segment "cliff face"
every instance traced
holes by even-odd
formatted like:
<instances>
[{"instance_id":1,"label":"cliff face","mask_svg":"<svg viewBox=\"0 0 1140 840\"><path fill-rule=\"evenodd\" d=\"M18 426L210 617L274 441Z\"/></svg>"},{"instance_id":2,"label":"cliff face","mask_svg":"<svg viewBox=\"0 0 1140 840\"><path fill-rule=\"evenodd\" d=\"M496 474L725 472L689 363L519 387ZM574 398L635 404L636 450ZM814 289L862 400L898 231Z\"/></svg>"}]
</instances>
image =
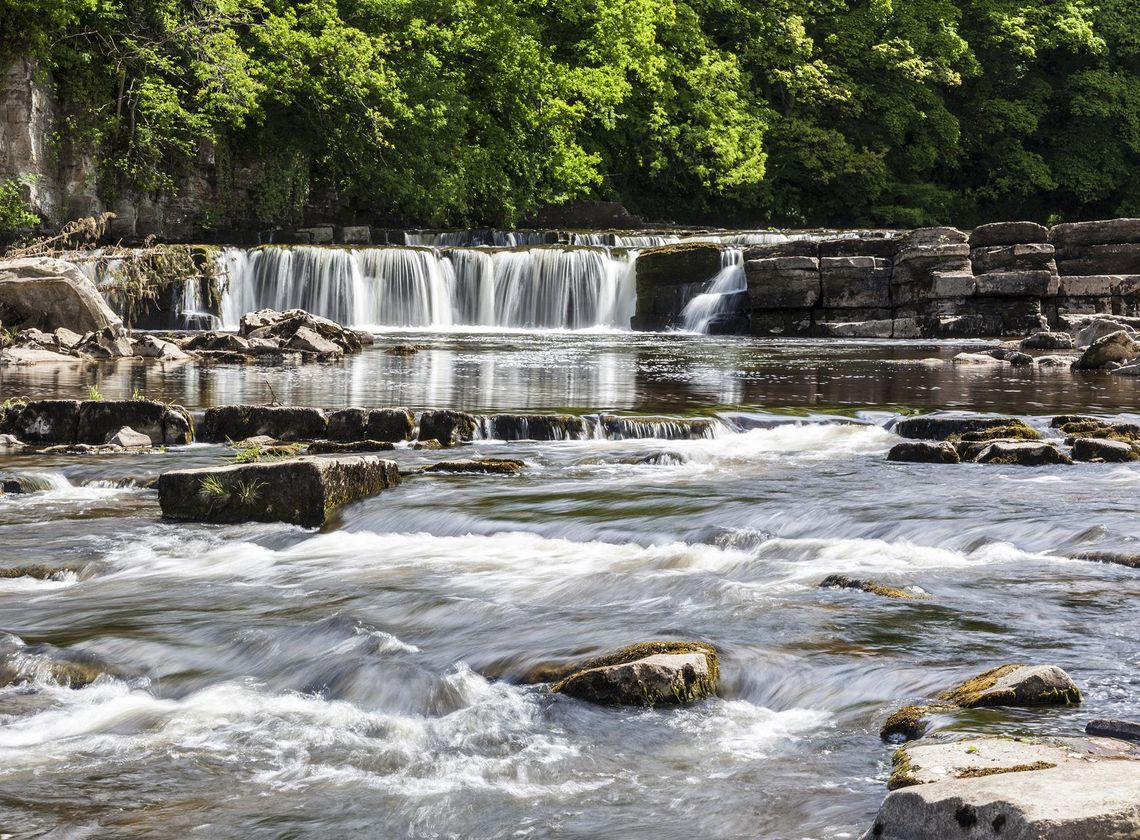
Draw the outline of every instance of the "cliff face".
<instances>
[{"instance_id":1,"label":"cliff face","mask_svg":"<svg viewBox=\"0 0 1140 840\"><path fill-rule=\"evenodd\" d=\"M35 66L30 61L19 60L4 68L0 78L0 178L29 178L29 202L33 211L55 223L61 216L61 189L58 160L51 146L58 111L50 91L50 82L37 78Z\"/></svg>"}]
</instances>

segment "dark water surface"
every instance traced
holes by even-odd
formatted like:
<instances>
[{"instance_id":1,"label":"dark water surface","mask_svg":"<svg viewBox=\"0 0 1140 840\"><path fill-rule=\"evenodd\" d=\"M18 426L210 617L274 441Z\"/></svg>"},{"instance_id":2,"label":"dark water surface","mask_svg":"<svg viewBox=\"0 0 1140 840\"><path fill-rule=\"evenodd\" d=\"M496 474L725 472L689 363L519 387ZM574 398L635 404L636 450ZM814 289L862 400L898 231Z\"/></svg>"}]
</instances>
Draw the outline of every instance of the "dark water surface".
<instances>
[{"instance_id":1,"label":"dark water surface","mask_svg":"<svg viewBox=\"0 0 1140 840\"><path fill-rule=\"evenodd\" d=\"M145 456L0 458L4 473L40 473L46 493L0 498L2 564L49 563L75 569L56 580L0 579L0 632L106 659L123 673L74 690L41 675L30 685L0 689L0 833L14 837L469 838L855 838L867 827L881 799L892 748L878 741L878 727L893 708L1008 660L1055 663L1067 669L1086 693L1083 707L1041 711L987 710L940 722L966 732L1078 733L1092 717L1135 716L1140 690L1140 572L1065 558L1078 550L1140 550L1136 508L1140 466L1095 464L1042 468L895 464L884 459L895 438L880 425L904 407L1011 411L1044 426L1051 412L1135 412L1137 384L1108 375L968 368L948 362L960 345L772 342L621 335L483 335L383 337L380 347L344 364L291 368L178 366L2 370L2 396L82 396L93 383L110 399L139 391L196 406L277 398L288 404L440 406L482 411L545 410L717 413L730 422L716 439L473 444L467 452L523 458L529 467L522 478L424 475L348 508L319 533L281 525L201 526L162 522L148 481L166 469L228 461L225 447L201 446ZM600 709L516 682L533 665L658 636L707 639L722 651L722 697L679 710ZM932 600L905 602L815 588L831 572L923 588ZM382 352L397 340L432 344L410 358ZM400 449L392 456L405 467L443 456Z\"/></svg>"}]
</instances>

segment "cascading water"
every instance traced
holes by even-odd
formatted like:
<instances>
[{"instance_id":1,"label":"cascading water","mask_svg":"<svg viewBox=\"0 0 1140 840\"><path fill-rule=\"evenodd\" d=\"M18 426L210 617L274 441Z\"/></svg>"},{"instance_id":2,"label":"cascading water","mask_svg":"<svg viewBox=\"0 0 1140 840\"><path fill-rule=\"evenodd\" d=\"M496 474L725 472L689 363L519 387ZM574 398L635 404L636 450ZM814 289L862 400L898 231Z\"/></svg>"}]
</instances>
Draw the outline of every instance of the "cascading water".
<instances>
[{"instance_id":1,"label":"cascading water","mask_svg":"<svg viewBox=\"0 0 1140 840\"><path fill-rule=\"evenodd\" d=\"M743 262L743 252L738 248L727 248L722 251L720 270L709 283L707 291L692 298L681 313L683 320L683 330L701 333L707 333L712 322L720 316L730 314L740 294L748 291Z\"/></svg>"},{"instance_id":2,"label":"cascading water","mask_svg":"<svg viewBox=\"0 0 1140 840\"><path fill-rule=\"evenodd\" d=\"M628 328L635 307L634 253L601 248L445 249L402 247L356 249L300 247L286 248L264 247L248 252L230 248L222 255L229 278L221 309L224 326L235 329L242 314L264 308L284 309L299 308L352 326L447 328L453 326L554 329Z\"/></svg>"}]
</instances>

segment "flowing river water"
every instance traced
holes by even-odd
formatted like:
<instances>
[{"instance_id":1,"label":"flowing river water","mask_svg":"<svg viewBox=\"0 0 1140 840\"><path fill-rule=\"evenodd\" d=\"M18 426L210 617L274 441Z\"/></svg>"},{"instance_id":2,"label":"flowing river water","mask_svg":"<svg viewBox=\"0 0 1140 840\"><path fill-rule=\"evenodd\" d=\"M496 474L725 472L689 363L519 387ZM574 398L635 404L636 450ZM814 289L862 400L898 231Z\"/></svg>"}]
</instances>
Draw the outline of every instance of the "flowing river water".
<instances>
[{"instance_id":1,"label":"flowing river water","mask_svg":"<svg viewBox=\"0 0 1140 840\"><path fill-rule=\"evenodd\" d=\"M122 673L75 690L44 679L0 690L0 835L9 837L728 838L855 838L868 827L882 797L892 751L877 733L888 712L997 664L1016 661L1060 664L1086 693L1081 708L977 711L939 722L962 732L1080 733L1089 718L1134 716L1140 692L1140 575L1133 569L1066 559L1084 549L1140 550L1136 505L1140 466L1104 464L1046 467L898 464L884 458L896 438L882 424L905 410L941 408L1013 413L1045 429L1051 414L1089 412L1135 420L1139 384L1105 374L953 365L954 346L926 343L763 342L675 335L478 333L385 335L376 347L339 364L292 367L110 365L0 370L2 396L83 397L93 384L109 399L141 393L192 407L276 399L289 405L445 407L471 411L601 411L717 417L717 435L699 440L478 441L466 449L528 462L523 477L425 475L345 508L320 532L279 525L209 526L163 522L149 481L166 469L230 461L226 447L201 445L144 456L2 458L3 473L38 473L45 492L0 499L4 565L44 563L73 569L53 580L0 579L0 650L34 658L47 645L100 657ZM520 682L527 669L653 638L704 639L721 651L721 697L678 710L597 708ZM832 572L922 588L932 599L902 602L816 586ZM401 448L391 456L406 468L444 455ZM394 343L424 343L414 356L384 353Z\"/></svg>"}]
</instances>

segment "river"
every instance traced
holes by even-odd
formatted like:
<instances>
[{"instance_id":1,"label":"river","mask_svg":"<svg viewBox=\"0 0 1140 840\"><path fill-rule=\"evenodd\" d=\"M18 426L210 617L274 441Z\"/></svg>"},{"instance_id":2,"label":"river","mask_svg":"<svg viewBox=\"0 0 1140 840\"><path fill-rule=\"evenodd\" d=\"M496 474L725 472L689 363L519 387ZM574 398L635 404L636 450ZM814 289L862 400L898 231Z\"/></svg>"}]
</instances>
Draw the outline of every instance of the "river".
<instances>
[{"instance_id":1,"label":"river","mask_svg":"<svg viewBox=\"0 0 1140 840\"><path fill-rule=\"evenodd\" d=\"M72 569L54 580L0 579L0 629L29 645L48 644L97 656L122 671L74 690L45 680L0 690L0 834L11 837L472 838L855 838L868 827L882 798L892 750L877 733L889 711L998 664L1019 661L1060 664L1085 691L1081 708L964 712L939 724L963 732L1080 733L1090 717L1133 717L1140 690L1140 577L1133 569L1066 559L1082 549L1140 550L1135 507L1140 465L1092 464L1029 469L1010 466L898 464L884 458L896 438L882 424L903 411L938 408L1013 413L1044 429L1053 413L1090 412L1136 420L1137 382L1104 374L954 365L960 344L758 341L673 334L475 332L384 334L376 347L340 364L290 367L108 365L2 370L2 396L84 397L93 384L110 400L140 393L197 408L236 402L457 408L470 411L605 411L718 417L718 435L700 440L477 441L470 450L527 461L521 478L426 475L346 508L320 532L279 525L205 526L162 522L150 480L169 468L230 461L226 447L200 445L160 454L78 458L46 456L0 458L4 473L37 473L46 492L0 499L4 565L47 563ZM519 682L530 667L660 637L708 640L721 651L721 697L674 710L617 710L589 705ZM896 601L816 586L834 572L923 589L930 601ZM442 454L401 449L392 454L402 467L428 463ZM397 343L426 345L411 356L384 352Z\"/></svg>"}]
</instances>

